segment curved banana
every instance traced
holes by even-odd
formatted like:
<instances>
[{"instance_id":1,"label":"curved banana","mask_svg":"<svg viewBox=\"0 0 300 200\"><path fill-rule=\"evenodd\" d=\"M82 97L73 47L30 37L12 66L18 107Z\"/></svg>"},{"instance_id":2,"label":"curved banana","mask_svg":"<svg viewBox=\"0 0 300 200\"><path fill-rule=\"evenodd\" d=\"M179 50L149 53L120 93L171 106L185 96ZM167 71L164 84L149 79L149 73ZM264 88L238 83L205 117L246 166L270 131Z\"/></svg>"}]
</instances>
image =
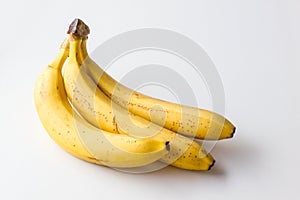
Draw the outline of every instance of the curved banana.
<instances>
[{"instance_id":1,"label":"curved banana","mask_svg":"<svg viewBox=\"0 0 300 200\"><path fill-rule=\"evenodd\" d=\"M42 73L39 77L35 85L34 98L37 111L41 121L47 131L54 141L71 154L79 158L89 162L112 167L137 167L149 164L159 159L167 153L170 148L168 142L151 139L138 140L134 138L124 135L120 135L103 131L91 125L72 110L72 108L68 101L65 91L61 73L61 69L68 56L68 39L63 44L58 55L55 59Z\"/></svg>"},{"instance_id":2,"label":"curved banana","mask_svg":"<svg viewBox=\"0 0 300 200\"><path fill-rule=\"evenodd\" d=\"M163 128L129 112L110 100L97 86L89 76L83 71L81 66L80 51L81 39L70 33L70 50L69 59L64 67L63 77L67 94L73 105L82 116L93 125L107 131L134 136L135 137L150 137L162 141L170 141L170 152L161 159L164 162L172 165L176 167L193 170L208 170L213 166L214 160L210 154L206 153L199 144L188 138Z\"/></svg>"},{"instance_id":3,"label":"curved banana","mask_svg":"<svg viewBox=\"0 0 300 200\"><path fill-rule=\"evenodd\" d=\"M81 47L85 68L88 74L103 92L115 102L131 112L170 130L181 133L185 135L208 140L216 140L229 138L233 137L236 128L229 120L218 114L207 110L181 105L151 97L132 90L129 88L116 81L97 65L88 55L86 46L87 36L83 41Z\"/></svg>"}]
</instances>

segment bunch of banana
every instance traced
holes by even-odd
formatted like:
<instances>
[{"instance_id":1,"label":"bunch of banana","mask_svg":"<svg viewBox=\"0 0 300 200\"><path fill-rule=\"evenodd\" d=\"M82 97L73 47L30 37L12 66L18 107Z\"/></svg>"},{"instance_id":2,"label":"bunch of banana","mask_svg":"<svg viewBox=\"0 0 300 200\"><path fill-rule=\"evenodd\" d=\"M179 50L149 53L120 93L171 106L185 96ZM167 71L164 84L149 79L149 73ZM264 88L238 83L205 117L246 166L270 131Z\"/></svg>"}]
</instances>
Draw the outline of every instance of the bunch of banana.
<instances>
[{"instance_id":1,"label":"bunch of banana","mask_svg":"<svg viewBox=\"0 0 300 200\"><path fill-rule=\"evenodd\" d=\"M218 140L232 137L236 128L225 118L213 112L176 104L152 98L134 91L119 83L102 70L88 55L86 45L89 28L79 19L75 19L71 24L68 31L69 37L64 41L59 54L40 76L35 86L35 103L40 118L44 126L50 135L59 145L72 154L87 161L111 167L135 167L144 166L158 160L165 163L179 168L191 170L208 170L214 165L215 161L211 155L205 151L199 143L193 140L193 137L201 139ZM155 106L160 104L160 110Z\"/></svg>"}]
</instances>

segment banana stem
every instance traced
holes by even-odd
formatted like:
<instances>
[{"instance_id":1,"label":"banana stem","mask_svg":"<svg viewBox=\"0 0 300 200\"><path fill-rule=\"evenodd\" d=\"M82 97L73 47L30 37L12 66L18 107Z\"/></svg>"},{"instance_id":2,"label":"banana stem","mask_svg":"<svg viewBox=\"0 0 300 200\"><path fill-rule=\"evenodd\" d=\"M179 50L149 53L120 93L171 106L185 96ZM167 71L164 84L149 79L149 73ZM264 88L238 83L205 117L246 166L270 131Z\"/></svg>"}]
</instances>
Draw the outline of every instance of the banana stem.
<instances>
[{"instance_id":1,"label":"banana stem","mask_svg":"<svg viewBox=\"0 0 300 200\"><path fill-rule=\"evenodd\" d=\"M89 33L90 33L90 29L89 28L81 19L77 18L75 18L70 25L68 30L67 33L69 34L70 48L70 60L75 61L77 60L78 62L78 52L80 52L79 50L82 40L86 40ZM84 59L86 56L87 55L83 55Z\"/></svg>"},{"instance_id":2,"label":"banana stem","mask_svg":"<svg viewBox=\"0 0 300 200\"><path fill-rule=\"evenodd\" d=\"M72 35L71 33L69 37L70 44L70 48L69 57L70 61L78 61L76 62L80 61L78 59L78 54L81 43L81 39L79 38L74 37L73 33Z\"/></svg>"},{"instance_id":3,"label":"banana stem","mask_svg":"<svg viewBox=\"0 0 300 200\"><path fill-rule=\"evenodd\" d=\"M63 64L67 58L69 54L69 40L67 39L65 39L61 45L60 48L59 53L56 60L55 58L49 65L49 67L50 67L56 70L60 70L63 65Z\"/></svg>"},{"instance_id":4,"label":"banana stem","mask_svg":"<svg viewBox=\"0 0 300 200\"><path fill-rule=\"evenodd\" d=\"M82 40L81 49L81 53L84 61L88 56L87 49L87 45L86 47L88 37L87 36L83 38Z\"/></svg>"}]
</instances>

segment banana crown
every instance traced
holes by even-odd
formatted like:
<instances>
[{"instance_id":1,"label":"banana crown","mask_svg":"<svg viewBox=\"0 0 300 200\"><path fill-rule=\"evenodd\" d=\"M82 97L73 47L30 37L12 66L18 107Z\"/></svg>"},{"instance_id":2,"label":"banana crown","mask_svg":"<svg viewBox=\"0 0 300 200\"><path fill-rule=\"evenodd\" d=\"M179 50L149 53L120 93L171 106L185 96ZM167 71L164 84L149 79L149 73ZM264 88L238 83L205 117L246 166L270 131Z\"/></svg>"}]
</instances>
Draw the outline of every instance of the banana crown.
<instances>
[{"instance_id":1,"label":"banana crown","mask_svg":"<svg viewBox=\"0 0 300 200\"><path fill-rule=\"evenodd\" d=\"M158 160L176 167L191 170L210 170L215 162L214 158L193 138L213 140L219 140L233 137L236 127L228 120L219 114L203 109L185 106L157 99L137 92L116 81L89 57L86 45L90 29L81 19L75 18L70 25L67 32L69 37L61 44L59 54L48 66L39 77L36 83L34 93L36 109L41 121L51 138L59 145L74 156L89 162L112 167L138 167L148 165Z\"/></svg>"}]
</instances>

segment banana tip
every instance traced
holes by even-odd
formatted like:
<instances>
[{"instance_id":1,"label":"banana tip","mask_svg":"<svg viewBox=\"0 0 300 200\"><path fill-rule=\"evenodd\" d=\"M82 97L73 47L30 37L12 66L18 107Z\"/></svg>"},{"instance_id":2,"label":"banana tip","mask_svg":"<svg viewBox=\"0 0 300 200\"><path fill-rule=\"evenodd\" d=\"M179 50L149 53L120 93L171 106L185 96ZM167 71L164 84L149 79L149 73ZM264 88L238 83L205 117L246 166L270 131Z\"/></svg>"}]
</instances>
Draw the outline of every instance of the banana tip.
<instances>
[{"instance_id":1,"label":"banana tip","mask_svg":"<svg viewBox=\"0 0 300 200\"><path fill-rule=\"evenodd\" d=\"M164 144L166 144L166 150L169 151L170 151L170 142L168 141Z\"/></svg>"},{"instance_id":2,"label":"banana tip","mask_svg":"<svg viewBox=\"0 0 300 200\"><path fill-rule=\"evenodd\" d=\"M232 132L231 137L233 137L236 131L236 127L234 127Z\"/></svg>"},{"instance_id":3,"label":"banana tip","mask_svg":"<svg viewBox=\"0 0 300 200\"><path fill-rule=\"evenodd\" d=\"M208 168L208 171L211 170L211 169L214 165L216 161L214 159L212 163Z\"/></svg>"},{"instance_id":4,"label":"banana tip","mask_svg":"<svg viewBox=\"0 0 300 200\"><path fill-rule=\"evenodd\" d=\"M233 127L231 134L226 137L228 139L233 138L233 136L234 136L236 131L236 127Z\"/></svg>"}]
</instances>

